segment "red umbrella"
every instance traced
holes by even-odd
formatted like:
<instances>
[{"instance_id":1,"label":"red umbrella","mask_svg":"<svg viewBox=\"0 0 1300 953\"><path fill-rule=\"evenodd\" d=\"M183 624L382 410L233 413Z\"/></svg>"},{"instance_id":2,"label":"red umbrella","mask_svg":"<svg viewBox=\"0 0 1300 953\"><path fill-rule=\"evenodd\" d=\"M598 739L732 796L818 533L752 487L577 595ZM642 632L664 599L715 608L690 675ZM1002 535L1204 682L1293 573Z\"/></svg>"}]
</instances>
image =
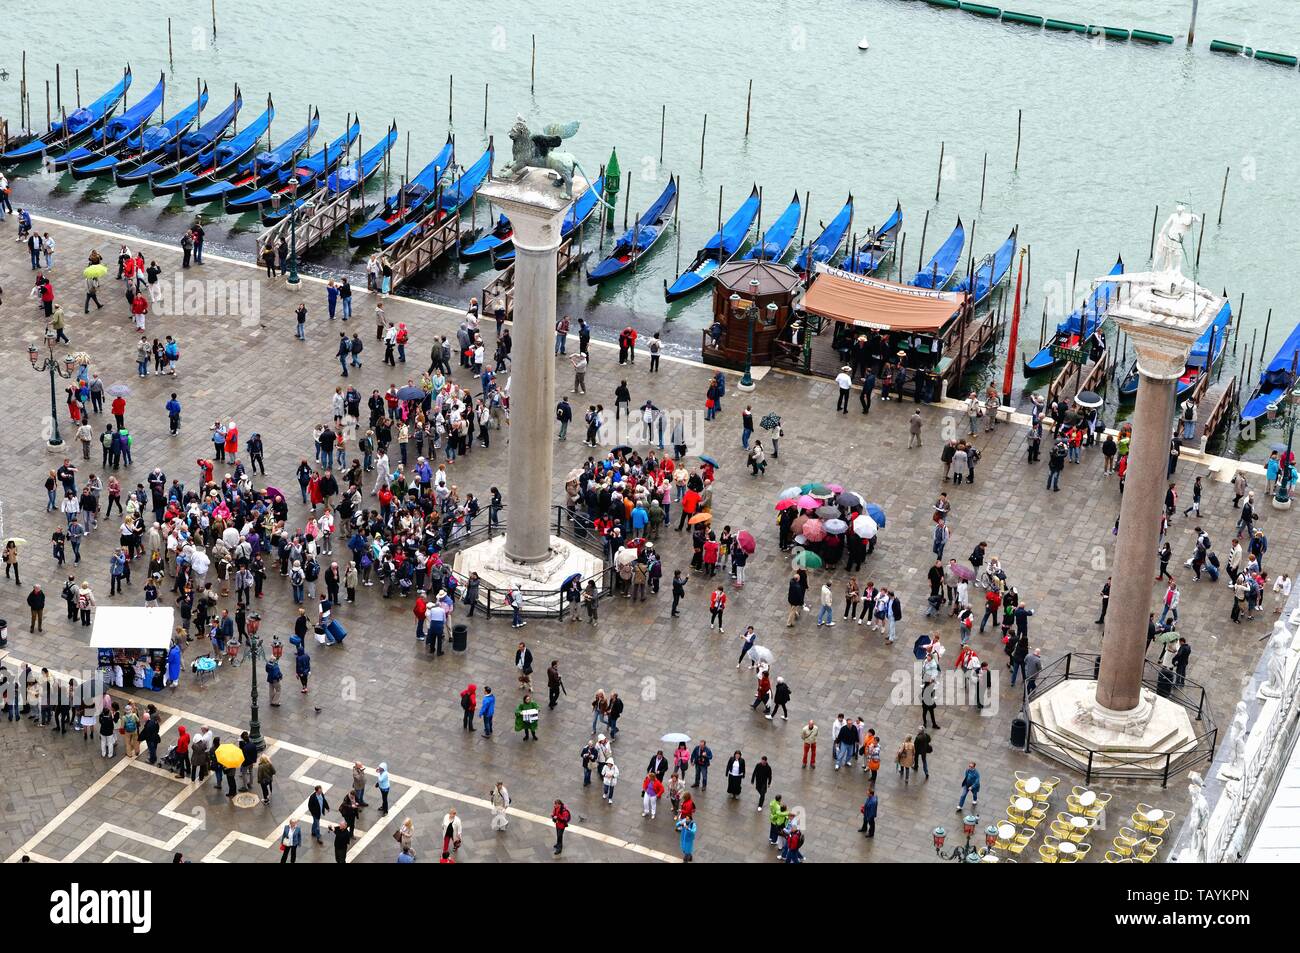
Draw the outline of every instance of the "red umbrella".
<instances>
[{"instance_id":1,"label":"red umbrella","mask_svg":"<svg viewBox=\"0 0 1300 953\"><path fill-rule=\"evenodd\" d=\"M737 536L737 542L740 548L745 552L752 555L755 552L756 544L754 537L747 531L740 531Z\"/></svg>"},{"instance_id":2,"label":"red umbrella","mask_svg":"<svg viewBox=\"0 0 1300 953\"><path fill-rule=\"evenodd\" d=\"M794 499L781 499L775 504L775 508L777 511L781 511L798 505Z\"/></svg>"}]
</instances>

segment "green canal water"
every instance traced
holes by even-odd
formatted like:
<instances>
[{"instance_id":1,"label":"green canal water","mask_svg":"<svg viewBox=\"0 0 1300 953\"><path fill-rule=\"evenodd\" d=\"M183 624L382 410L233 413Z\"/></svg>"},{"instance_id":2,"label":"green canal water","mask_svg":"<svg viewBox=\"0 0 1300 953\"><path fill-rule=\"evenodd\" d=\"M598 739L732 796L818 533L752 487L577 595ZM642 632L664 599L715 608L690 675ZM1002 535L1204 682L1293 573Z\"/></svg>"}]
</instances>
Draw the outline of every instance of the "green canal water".
<instances>
[{"instance_id":1,"label":"green canal water","mask_svg":"<svg viewBox=\"0 0 1300 953\"><path fill-rule=\"evenodd\" d=\"M911 0L792 0L757 3L566 4L328 3L305 0L288 8L218 0L215 42L207 0L173 5L117 0L110 11L70 0L48 0L39 6L16 6L6 17L0 114L17 117L19 50L27 50L32 112L44 123L44 83L62 63L64 103L73 103L73 69L79 69L83 100L109 86L128 59L135 70L135 98L168 66L165 10L171 13L175 68L169 71L168 109L192 99L196 75L207 80L217 109L240 82L250 120L269 91L278 107L272 134L281 137L303 125L310 105L320 106L323 132L336 136L349 112L360 114L367 143L394 117L403 133L390 175L402 174L408 138L412 173L422 167L452 130L461 164L473 162L492 133L502 154L516 112L539 123L582 120L580 133L567 144L593 175L614 146L631 181L631 216L651 201L672 172L681 175L680 244L683 265L717 226L719 187L726 216L757 182L764 188L766 223L798 192L810 194L809 240L852 192L857 233L881 222L899 199L904 209L904 278L920 262L923 219L930 213L924 253L932 253L959 215L975 232L975 255L990 253L1015 224L1032 252L1032 273L1019 350L1036 350L1045 305L1048 331L1066 310L1078 250L1076 297L1121 254L1131 268L1146 264L1156 205L1164 217L1178 201L1207 216L1198 279L1246 304L1234 372L1273 307L1268 356L1295 323L1295 222L1300 216L1294 161L1298 71L1209 53L1209 41L1218 37L1269 50L1300 51L1300 5L1202 0L1195 48L1183 46L1191 3L1180 0L1018 0L1017 9L1054 17L1176 34L1175 45L1154 47L1020 28ZM667 306L662 286L676 274L677 236L670 233L632 275L591 290L578 275L562 282L561 307L608 333L631 320L689 353L708 320L707 294ZM173 237L188 214L173 202L37 176L18 184L17 195L38 208L156 236ZM418 293L460 303L490 279L489 270L447 264L426 280ZM255 229L224 218L209 234L215 243L251 256ZM345 248L329 247L322 268L348 267ZM1222 226L1216 224L1224 173L1231 166ZM537 38L535 93L529 94L532 37ZM744 136L747 87L754 80L749 135ZM1019 110L1023 114L1019 169L1013 169ZM945 157L939 201L934 199L941 143ZM666 106L661 162L659 117ZM702 170L700 133L708 115Z\"/></svg>"}]
</instances>

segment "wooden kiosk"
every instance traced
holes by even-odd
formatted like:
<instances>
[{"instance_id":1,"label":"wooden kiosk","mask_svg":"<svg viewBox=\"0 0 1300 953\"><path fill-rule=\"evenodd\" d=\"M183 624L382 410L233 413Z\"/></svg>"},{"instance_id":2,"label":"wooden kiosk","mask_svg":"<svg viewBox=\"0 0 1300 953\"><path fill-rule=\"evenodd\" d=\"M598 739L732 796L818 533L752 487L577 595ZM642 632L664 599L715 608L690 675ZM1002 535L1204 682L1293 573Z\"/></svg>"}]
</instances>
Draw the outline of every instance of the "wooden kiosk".
<instances>
[{"instance_id":1,"label":"wooden kiosk","mask_svg":"<svg viewBox=\"0 0 1300 953\"><path fill-rule=\"evenodd\" d=\"M802 287L798 274L782 264L769 261L732 261L717 269L713 289L713 320L711 328L703 331L701 341L701 360L710 365L739 369L745 368L749 344L750 326L752 321L752 365L758 367L779 363L780 339L794 312Z\"/></svg>"}]
</instances>

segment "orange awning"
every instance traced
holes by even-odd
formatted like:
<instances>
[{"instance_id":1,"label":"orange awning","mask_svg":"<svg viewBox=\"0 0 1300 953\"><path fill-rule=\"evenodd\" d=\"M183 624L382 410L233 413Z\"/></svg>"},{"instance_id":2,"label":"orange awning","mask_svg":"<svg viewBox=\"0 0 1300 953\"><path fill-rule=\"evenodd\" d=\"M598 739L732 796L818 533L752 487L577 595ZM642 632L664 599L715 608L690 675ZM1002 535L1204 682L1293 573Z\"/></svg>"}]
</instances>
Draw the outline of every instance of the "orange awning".
<instances>
[{"instance_id":1,"label":"orange awning","mask_svg":"<svg viewBox=\"0 0 1300 953\"><path fill-rule=\"evenodd\" d=\"M818 265L816 278L804 296L802 306L805 311L853 326L881 330L935 334L960 314L964 298L963 294L933 291L851 273Z\"/></svg>"}]
</instances>

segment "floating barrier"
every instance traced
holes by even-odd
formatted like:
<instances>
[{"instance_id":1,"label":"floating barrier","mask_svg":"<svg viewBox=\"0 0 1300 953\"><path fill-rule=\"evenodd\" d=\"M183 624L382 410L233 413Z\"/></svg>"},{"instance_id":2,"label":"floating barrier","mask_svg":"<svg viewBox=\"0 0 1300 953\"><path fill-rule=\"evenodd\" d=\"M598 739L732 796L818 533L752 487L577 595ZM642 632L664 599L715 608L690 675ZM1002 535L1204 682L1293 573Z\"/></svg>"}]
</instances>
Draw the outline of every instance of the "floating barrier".
<instances>
[{"instance_id":1,"label":"floating barrier","mask_svg":"<svg viewBox=\"0 0 1300 953\"><path fill-rule=\"evenodd\" d=\"M1253 51L1249 48L1242 45L1220 40L1212 40L1209 47L1211 52L1218 52L1227 53L1235 55L1250 55Z\"/></svg>"},{"instance_id":2,"label":"floating barrier","mask_svg":"<svg viewBox=\"0 0 1300 953\"><path fill-rule=\"evenodd\" d=\"M1084 34L1088 33L1088 28L1085 24L1048 18L1044 22L1045 28L1049 30L1072 32Z\"/></svg>"},{"instance_id":3,"label":"floating barrier","mask_svg":"<svg viewBox=\"0 0 1300 953\"><path fill-rule=\"evenodd\" d=\"M1255 50L1254 59L1261 60L1291 67L1296 67L1299 61L1295 55L1259 50Z\"/></svg>"},{"instance_id":4,"label":"floating barrier","mask_svg":"<svg viewBox=\"0 0 1300 953\"><path fill-rule=\"evenodd\" d=\"M1128 29L1097 25L1089 25L1088 31L1091 36L1103 35L1106 39L1121 40L1127 40L1131 37Z\"/></svg>"},{"instance_id":5,"label":"floating barrier","mask_svg":"<svg viewBox=\"0 0 1300 953\"><path fill-rule=\"evenodd\" d=\"M1174 39L1172 35L1134 29L1130 35L1132 40L1160 44L1172 44Z\"/></svg>"},{"instance_id":6,"label":"floating barrier","mask_svg":"<svg viewBox=\"0 0 1300 953\"><path fill-rule=\"evenodd\" d=\"M1043 17L1036 15L1007 10L1003 10L1001 17L1002 22L1038 27L1042 27L1044 21Z\"/></svg>"},{"instance_id":7,"label":"floating barrier","mask_svg":"<svg viewBox=\"0 0 1300 953\"><path fill-rule=\"evenodd\" d=\"M926 0L930 5L953 9L960 9L961 3L957 0Z\"/></svg>"},{"instance_id":8,"label":"floating barrier","mask_svg":"<svg viewBox=\"0 0 1300 953\"><path fill-rule=\"evenodd\" d=\"M981 4L965 2L960 2L960 9L976 15L993 18L999 18L1002 11L998 8Z\"/></svg>"}]
</instances>

